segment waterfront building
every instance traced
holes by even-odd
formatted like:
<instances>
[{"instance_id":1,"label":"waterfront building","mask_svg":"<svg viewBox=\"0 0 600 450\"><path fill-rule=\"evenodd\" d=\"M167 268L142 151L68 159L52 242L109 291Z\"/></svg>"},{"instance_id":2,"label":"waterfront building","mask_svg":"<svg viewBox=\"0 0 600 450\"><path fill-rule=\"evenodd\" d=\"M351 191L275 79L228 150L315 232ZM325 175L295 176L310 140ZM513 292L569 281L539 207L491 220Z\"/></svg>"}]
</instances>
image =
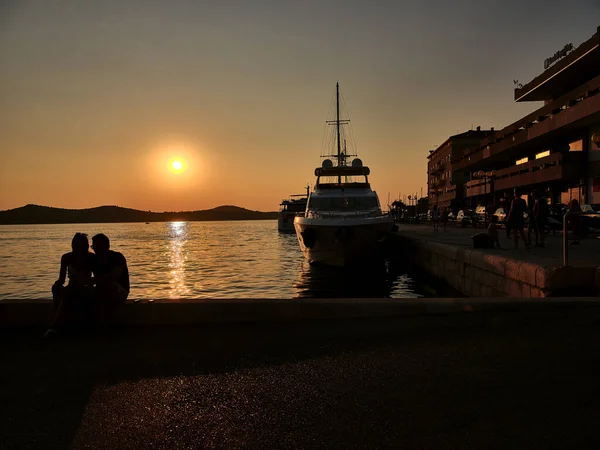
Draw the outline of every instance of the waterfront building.
<instances>
[{"instance_id":1,"label":"waterfront building","mask_svg":"<svg viewBox=\"0 0 600 450\"><path fill-rule=\"evenodd\" d=\"M526 194L535 189L543 193L551 203L567 203L575 197L583 204L600 204L600 26L590 39L575 48L571 43L544 61L545 70L528 83L517 85L514 91L514 100L520 102L543 102L543 106L502 129L490 132L475 144L455 153L451 151L451 179L458 181L449 184L438 174L448 174L448 169L437 171L431 162L443 160L443 156L437 157L438 151L448 151L440 148L428 156L429 179L435 181L441 178L443 189L438 198L458 202L464 207L492 203L499 206L506 202L515 187ZM459 180L464 180L461 200L458 185ZM430 195L435 196L437 183L430 186ZM444 197L447 188L452 194Z\"/></svg>"},{"instance_id":2,"label":"waterfront building","mask_svg":"<svg viewBox=\"0 0 600 450\"><path fill-rule=\"evenodd\" d=\"M457 171L453 170L455 164L461 161L465 150L479 144L483 138L493 134L493 130L483 130L479 127L475 130L470 130L466 132L452 136L434 150L431 150L428 159L428 179L429 205L437 204L440 207L444 207L459 208L463 203L463 198L464 184L468 177L466 179L462 170Z\"/></svg>"}]
</instances>

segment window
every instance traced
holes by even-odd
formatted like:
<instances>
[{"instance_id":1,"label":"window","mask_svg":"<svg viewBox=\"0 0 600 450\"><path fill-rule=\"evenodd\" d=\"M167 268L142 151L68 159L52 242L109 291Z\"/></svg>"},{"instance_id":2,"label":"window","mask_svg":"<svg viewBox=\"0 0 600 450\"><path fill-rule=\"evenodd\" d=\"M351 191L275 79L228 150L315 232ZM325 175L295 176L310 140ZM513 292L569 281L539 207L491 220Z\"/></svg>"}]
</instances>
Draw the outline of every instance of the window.
<instances>
[{"instance_id":1,"label":"window","mask_svg":"<svg viewBox=\"0 0 600 450\"><path fill-rule=\"evenodd\" d=\"M344 197L346 198L338 197L311 197L308 208L312 210L321 211L332 211L355 210L363 210L378 208L377 197Z\"/></svg>"},{"instance_id":2,"label":"window","mask_svg":"<svg viewBox=\"0 0 600 450\"><path fill-rule=\"evenodd\" d=\"M550 155L550 151L549 150L545 150L547 151L544 151L535 155L535 159L539 159Z\"/></svg>"},{"instance_id":3,"label":"window","mask_svg":"<svg viewBox=\"0 0 600 450\"><path fill-rule=\"evenodd\" d=\"M528 157L523 157L525 158L522 158L516 161L516 165L520 165L528 162Z\"/></svg>"},{"instance_id":4,"label":"window","mask_svg":"<svg viewBox=\"0 0 600 450\"><path fill-rule=\"evenodd\" d=\"M581 139L569 143L569 151L583 151L583 140Z\"/></svg>"}]
</instances>

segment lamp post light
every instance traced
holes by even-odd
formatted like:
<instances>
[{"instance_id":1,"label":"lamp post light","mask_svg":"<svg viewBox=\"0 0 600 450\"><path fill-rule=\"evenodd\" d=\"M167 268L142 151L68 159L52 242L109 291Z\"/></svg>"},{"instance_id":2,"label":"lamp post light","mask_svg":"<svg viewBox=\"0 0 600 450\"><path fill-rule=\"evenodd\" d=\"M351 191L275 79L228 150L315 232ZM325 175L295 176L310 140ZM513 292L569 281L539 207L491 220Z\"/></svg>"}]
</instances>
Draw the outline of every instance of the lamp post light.
<instances>
[{"instance_id":1,"label":"lamp post light","mask_svg":"<svg viewBox=\"0 0 600 450\"><path fill-rule=\"evenodd\" d=\"M488 216L487 207L488 203L487 198L487 180L494 178L496 174L495 170L489 171L483 171L482 170L472 173L474 178L484 179L484 204L485 202L484 209L484 226L487 227L487 214Z\"/></svg>"}]
</instances>

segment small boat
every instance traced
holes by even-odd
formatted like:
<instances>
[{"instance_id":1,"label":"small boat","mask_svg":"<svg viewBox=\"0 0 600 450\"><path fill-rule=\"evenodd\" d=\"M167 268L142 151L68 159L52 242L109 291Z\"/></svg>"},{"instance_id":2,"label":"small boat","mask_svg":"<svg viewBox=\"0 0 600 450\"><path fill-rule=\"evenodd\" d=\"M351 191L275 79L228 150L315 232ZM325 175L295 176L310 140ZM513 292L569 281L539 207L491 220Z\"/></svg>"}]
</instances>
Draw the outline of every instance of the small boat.
<instances>
[{"instance_id":1,"label":"small boat","mask_svg":"<svg viewBox=\"0 0 600 450\"><path fill-rule=\"evenodd\" d=\"M288 199L283 200L280 205L278 221L278 231L283 232L294 232L294 219L297 214L300 214L305 212L307 202L309 194L309 188L307 185L305 194L291 194Z\"/></svg>"},{"instance_id":2,"label":"small boat","mask_svg":"<svg viewBox=\"0 0 600 450\"><path fill-rule=\"evenodd\" d=\"M349 158L357 155L349 155L346 150L346 144L342 152L340 126L346 124L350 120L340 120L339 84L336 84L336 120L327 122L336 126L337 154L324 155L321 167L315 168L316 184L309 196L305 213L295 216L294 225L300 247L309 262L338 266L361 264L378 257L383 243L394 226L393 216L383 212L376 192L372 190L369 181L370 169L357 157L347 164Z\"/></svg>"}]
</instances>

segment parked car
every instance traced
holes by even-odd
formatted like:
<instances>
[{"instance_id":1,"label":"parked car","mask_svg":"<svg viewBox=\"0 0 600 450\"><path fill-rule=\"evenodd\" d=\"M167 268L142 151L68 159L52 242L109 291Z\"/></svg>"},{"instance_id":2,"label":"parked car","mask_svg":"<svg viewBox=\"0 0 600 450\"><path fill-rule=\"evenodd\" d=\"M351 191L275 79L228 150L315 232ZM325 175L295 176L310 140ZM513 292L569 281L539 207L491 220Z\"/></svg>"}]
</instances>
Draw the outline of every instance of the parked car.
<instances>
[{"instance_id":1,"label":"parked car","mask_svg":"<svg viewBox=\"0 0 600 450\"><path fill-rule=\"evenodd\" d=\"M508 215L507 211L503 207L496 209L496 211L492 215L498 217L498 223L504 224ZM523 218L526 225L528 222L529 214L527 210L523 212Z\"/></svg>"},{"instance_id":2,"label":"parked car","mask_svg":"<svg viewBox=\"0 0 600 450\"><path fill-rule=\"evenodd\" d=\"M600 212L597 205L594 205L585 204L581 205L582 212L588 214L600 214ZM593 207L596 206L596 208Z\"/></svg>"},{"instance_id":3,"label":"parked car","mask_svg":"<svg viewBox=\"0 0 600 450\"><path fill-rule=\"evenodd\" d=\"M497 217L499 223L505 223L507 213L506 215L505 209L501 207L496 210L493 215Z\"/></svg>"},{"instance_id":4,"label":"parked car","mask_svg":"<svg viewBox=\"0 0 600 450\"><path fill-rule=\"evenodd\" d=\"M549 215L552 216L560 217L562 218L567 211L568 209L567 205L563 204L552 204L548 206L549 208Z\"/></svg>"},{"instance_id":5,"label":"parked car","mask_svg":"<svg viewBox=\"0 0 600 450\"><path fill-rule=\"evenodd\" d=\"M479 215L474 211L469 209L459 210L456 219L457 224L459 224L463 227L470 226L468 225L476 226L480 223L481 219Z\"/></svg>"},{"instance_id":6,"label":"parked car","mask_svg":"<svg viewBox=\"0 0 600 450\"><path fill-rule=\"evenodd\" d=\"M583 213L587 214L587 216L582 217L582 224L585 228L584 232L589 233L596 234L600 234L600 213L598 205L583 204L581 207Z\"/></svg>"},{"instance_id":7,"label":"parked car","mask_svg":"<svg viewBox=\"0 0 600 450\"><path fill-rule=\"evenodd\" d=\"M475 212L478 216L482 218L485 216L486 212L486 207L482 205L480 205L476 207Z\"/></svg>"}]
</instances>

